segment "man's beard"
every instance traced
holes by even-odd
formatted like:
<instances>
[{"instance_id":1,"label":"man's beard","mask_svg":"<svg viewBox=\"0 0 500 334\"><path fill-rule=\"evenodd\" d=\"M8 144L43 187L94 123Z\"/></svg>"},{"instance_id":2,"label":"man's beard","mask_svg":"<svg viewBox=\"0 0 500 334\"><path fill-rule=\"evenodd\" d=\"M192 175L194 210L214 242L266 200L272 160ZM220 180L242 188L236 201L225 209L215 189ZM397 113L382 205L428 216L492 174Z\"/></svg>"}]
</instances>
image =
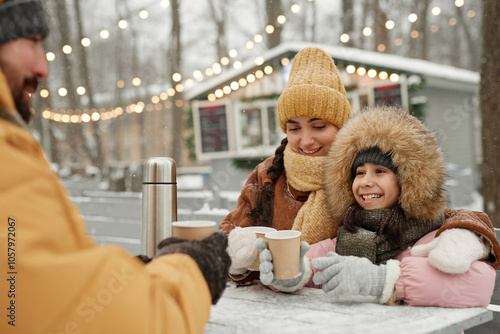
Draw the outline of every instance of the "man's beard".
<instances>
[{"instance_id":1,"label":"man's beard","mask_svg":"<svg viewBox=\"0 0 500 334\"><path fill-rule=\"evenodd\" d=\"M28 124L29 124L32 114L30 108L30 106L26 103L20 101L16 101L16 108L18 112L27 125Z\"/></svg>"},{"instance_id":2,"label":"man's beard","mask_svg":"<svg viewBox=\"0 0 500 334\"><path fill-rule=\"evenodd\" d=\"M29 101L24 101L23 98L23 91L24 87L29 86L27 87L32 87L35 92L38 86L38 81L36 78L26 79L19 94L17 94L21 96L14 96L15 104L16 104L16 108L22 118L25 122L27 124L29 124L30 120L31 120L32 114Z\"/></svg>"}]
</instances>

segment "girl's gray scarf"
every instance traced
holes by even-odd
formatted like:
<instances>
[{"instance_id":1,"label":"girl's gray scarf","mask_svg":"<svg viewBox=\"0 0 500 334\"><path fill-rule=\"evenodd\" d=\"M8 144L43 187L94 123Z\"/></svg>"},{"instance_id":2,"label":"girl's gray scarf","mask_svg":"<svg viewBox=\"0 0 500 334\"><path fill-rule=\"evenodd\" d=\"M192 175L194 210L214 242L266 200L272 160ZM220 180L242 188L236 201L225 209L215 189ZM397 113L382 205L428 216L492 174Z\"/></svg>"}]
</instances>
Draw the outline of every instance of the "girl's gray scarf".
<instances>
[{"instance_id":1,"label":"girl's gray scarf","mask_svg":"<svg viewBox=\"0 0 500 334\"><path fill-rule=\"evenodd\" d=\"M432 221L417 221L413 219L409 219L405 221L404 244L402 247L395 246L384 236L378 236L377 231L389 209L377 209L375 210L364 210L364 215L362 223L357 228L357 232L352 233L347 231L343 226L339 227L337 236L336 251L339 255L349 255L368 258L372 263L377 264L383 263L392 258L411 246L426 234L439 228L444 221L444 213L439 219Z\"/></svg>"}]
</instances>

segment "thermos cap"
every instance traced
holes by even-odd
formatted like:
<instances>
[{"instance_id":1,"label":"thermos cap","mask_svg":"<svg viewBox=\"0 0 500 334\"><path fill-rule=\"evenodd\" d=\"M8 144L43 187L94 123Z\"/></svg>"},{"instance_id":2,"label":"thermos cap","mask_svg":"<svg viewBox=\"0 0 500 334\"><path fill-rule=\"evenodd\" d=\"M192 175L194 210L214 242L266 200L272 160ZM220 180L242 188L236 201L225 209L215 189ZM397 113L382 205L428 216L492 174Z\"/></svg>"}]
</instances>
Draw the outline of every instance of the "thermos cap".
<instances>
[{"instance_id":1,"label":"thermos cap","mask_svg":"<svg viewBox=\"0 0 500 334\"><path fill-rule=\"evenodd\" d=\"M143 178L143 184L155 183L159 183L176 184L176 171L175 162L172 158L166 157L152 157L145 162Z\"/></svg>"}]
</instances>

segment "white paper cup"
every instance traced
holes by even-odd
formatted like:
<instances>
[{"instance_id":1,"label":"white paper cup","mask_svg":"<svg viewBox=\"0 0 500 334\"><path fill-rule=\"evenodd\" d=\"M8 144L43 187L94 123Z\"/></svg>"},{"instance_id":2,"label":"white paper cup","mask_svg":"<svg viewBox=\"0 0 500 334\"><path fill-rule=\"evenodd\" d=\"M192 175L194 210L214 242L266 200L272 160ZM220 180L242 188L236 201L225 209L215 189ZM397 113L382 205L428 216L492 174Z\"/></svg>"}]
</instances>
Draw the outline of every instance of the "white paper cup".
<instances>
[{"instance_id":1,"label":"white paper cup","mask_svg":"<svg viewBox=\"0 0 500 334\"><path fill-rule=\"evenodd\" d=\"M283 230L279 231L266 233L265 237L268 243L269 250L272 254L274 270L273 269L275 279L290 279L295 277L300 271L300 240L301 232L292 230Z\"/></svg>"},{"instance_id":2,"label":"white paper cup","mask_svg":"<svg viewBox=\"0 0 500 334\"><path fill-rule=\"evenodd\" d=\"M212 221L179 221L172 223L172 236L176 238L184 239L189 240L202 240L208 237L213 234L215 230L216 222Z\"/></svg>"},{"instance_id":3,"label":"white paper cup","mask_svg":"<svg viewBox=\"0 0 500 334\"><path fill-rule=\"evenodd\" d=\"M271 232L277 231L276 229L269 227L256 226L253 226L249 227L245 227L245 229L250 230L256 233L257 238L264 238L265 240L265 234ZM249 266L246 268L253 271L259 271L260 261L260 251L258 251L256 258L253 263Z\"/></svg>"}]
</instances>

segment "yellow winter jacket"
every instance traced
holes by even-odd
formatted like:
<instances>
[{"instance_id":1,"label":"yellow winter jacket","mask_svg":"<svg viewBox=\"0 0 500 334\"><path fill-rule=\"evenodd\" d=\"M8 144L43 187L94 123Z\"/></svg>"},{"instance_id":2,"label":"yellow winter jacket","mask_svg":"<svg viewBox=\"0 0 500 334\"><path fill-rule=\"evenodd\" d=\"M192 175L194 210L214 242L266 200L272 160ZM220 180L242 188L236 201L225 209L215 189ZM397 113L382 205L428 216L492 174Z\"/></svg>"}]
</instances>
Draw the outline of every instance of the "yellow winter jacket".
<instances>
[{"instance_id":1,"label":"yellow winter jacket","mask_svg":"<svg viewBox=\"0 0 500 334\"><path fill-rule=\"evenodd\" d=\"M100 247L87 235L83 220L58 179L52 172L40 146L27 130L7 119L20 119L12 109L12 100L3 75L0 71L0 290L0 333L107 333L175 333L203 333L205 325L209 318L211 302L210 292L202 274L197 265L189 256L181 254L163 256L146 265L119 247L113 246Z\"/></svg>"}]
</instances>

